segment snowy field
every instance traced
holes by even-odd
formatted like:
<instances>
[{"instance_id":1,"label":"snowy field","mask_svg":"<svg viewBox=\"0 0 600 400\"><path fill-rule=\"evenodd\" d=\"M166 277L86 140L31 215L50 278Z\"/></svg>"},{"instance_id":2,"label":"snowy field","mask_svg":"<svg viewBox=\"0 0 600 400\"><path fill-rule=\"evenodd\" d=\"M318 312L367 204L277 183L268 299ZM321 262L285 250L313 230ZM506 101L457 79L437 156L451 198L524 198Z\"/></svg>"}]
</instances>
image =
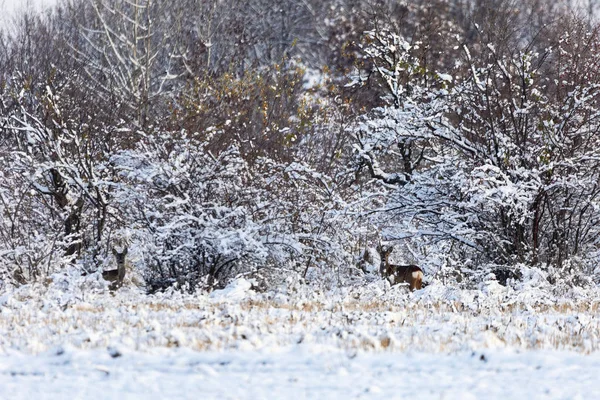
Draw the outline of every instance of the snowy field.
<instances>
[{"instance_id":1,"label":"snowy field","mask_svg":"<svg viewBox=\"0 0 600 400\"><path fill-rule=\"evenodd\" d=\"M188 349L157 350L150 352L123 352L120 357L112 358L109 352L100 350L69 350L59 355L55 352L34 356L12 353L4 357L0 366L0 391L3 399L165 399L361 399L366 398L407 399L534 399L543 398L566 399L600 399L598 376L600 369L600 356L554 351L528 351L520 353L499 351L447 354L385 352L381 353L363 352L353 353L302 345L289 348L261 351L196 352Z\"/></svg>"},{"instance_id":2,"label":"snowy field","mask_svg":"<svg viewBox=\"0 0 600 400\"><path fill-rule=\"evenodd\" d=\"M94 279L76 281L56 279L50 286L25 286L0 295L0 399L160 399L164 398L241 399L351 399L360 398L485 399L600 399L599 298L596 289L579 289L558 297L534 279L511 290L489 281L476 290L457 290L434 284L410 295L403 287L388 288L380 281L352 288L323 291L292 283L267 293L253 293L248 282L241 279L222 291L205 294L183 295L176 292L149 296L130 286L111 294Z\"/></svg>"}]
</instances>

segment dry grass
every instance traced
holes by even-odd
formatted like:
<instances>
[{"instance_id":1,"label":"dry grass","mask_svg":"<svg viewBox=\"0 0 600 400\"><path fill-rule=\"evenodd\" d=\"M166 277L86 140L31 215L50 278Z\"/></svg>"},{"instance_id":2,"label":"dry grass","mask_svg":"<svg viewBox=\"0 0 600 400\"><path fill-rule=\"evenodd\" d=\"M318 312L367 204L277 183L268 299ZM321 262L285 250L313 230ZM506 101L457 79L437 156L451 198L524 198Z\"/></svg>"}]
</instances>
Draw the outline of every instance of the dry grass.
<instances>
[{"instance_id":1,"label":"dry grass","mask_svg":"<svg viewBox=\"0 0 600 400\"><path fill-rule=\"evenodd\" d=\"M239 302L217 302L203 295L156 298L123 291L112 296L101 293L88 297L87 301L61 303L33 296L21 296L8 303L0 313L0 348L15 348L32 352L39 352L54 346L68 345L83 348L92 348L113 345L145 349L156 347L187 347L201 351L234 348L255 348L311 343L325 344L352 351L409 351L451 352L493 347L523 349L566 349L586 353L597 351L600 345L599 300L565 301L552 304L531 304L515 301L509 303L491 299L467 303L457 300L420 300L405 293L377 296L365 299L348 296L331 297L294 295L274 300L265 295L252 295Z\"/></svg>"}]
</instances>

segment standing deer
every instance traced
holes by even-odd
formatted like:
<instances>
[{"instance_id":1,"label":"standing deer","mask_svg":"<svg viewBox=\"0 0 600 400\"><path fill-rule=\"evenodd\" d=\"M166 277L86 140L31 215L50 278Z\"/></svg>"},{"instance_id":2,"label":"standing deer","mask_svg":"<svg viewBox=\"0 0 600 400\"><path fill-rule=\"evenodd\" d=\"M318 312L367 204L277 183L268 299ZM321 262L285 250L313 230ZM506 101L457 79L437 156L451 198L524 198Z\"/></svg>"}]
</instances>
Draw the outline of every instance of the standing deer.
<instances>
[{"instance_id":1,"label":"standing deer","mask_svg":"<svg viewBox=\"0 0 600 400\"><path fill-rule=\"evenodd\" d=\"M118 252L113 246L112 251L115 257L117 265L117 269L104 271L102 273L103 278L107 281L111 282L109 289L114 290L122 286L126 271L125 266L125 258L127 254L128 248L124 247L122 251Z\"/></svg>"},{"instance_id":2,"label":"standing deer","mask_svg":"<svg viewBox=\"0 0 600 400\"><path fill-rule=\"evenodd\" d=\"M387 278L392 277L391 281L392 285L400 283L408 283L411 291L421 289L422 285L423 273L422 269L415 265L397 265L389 263L389 256L393 250L393 246L388 246L378 245L378 251L381 257L381 264L380 271L382 275Z\"/></svg>"}]
</instances>

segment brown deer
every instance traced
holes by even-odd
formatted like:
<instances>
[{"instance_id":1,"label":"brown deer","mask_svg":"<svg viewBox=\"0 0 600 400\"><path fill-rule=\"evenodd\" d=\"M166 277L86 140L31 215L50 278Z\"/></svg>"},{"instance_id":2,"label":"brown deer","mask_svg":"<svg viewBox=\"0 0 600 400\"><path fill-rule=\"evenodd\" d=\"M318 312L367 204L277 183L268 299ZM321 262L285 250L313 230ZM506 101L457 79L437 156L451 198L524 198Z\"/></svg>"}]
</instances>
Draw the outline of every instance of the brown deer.
<instances>
[{"instance_id":1,"label":"brown deer","mask_svg":"<svg viewBox=\"0 0 600 400\"><path fill-rule=\"evenodd\" d=\"M111 283L109 287L110 290L114 290L122 286L126 271L125 266L125 258L129 249L125 246L122 251L118 252L113 246L112 251L116 259L117 269L104 271L102 273L103 278L107 281Z\"/></svg>"},{"instance_id":2,"label":"brown deer","mask_svg":"<svg viewBox=\"0 0 600 400\"><path fill-rule=\"evenodd\" d=\"M381 257L381 265L380 269L381 275L387 278L392 277L391 283L394 285L400 283L408 283L411 291L417 290L422 288L423 270L415 265L397 265L389 263L389 257L393 250L393 246L384 246L380 244L378 247L378 251Z\"/></svg>"}]
</instances>

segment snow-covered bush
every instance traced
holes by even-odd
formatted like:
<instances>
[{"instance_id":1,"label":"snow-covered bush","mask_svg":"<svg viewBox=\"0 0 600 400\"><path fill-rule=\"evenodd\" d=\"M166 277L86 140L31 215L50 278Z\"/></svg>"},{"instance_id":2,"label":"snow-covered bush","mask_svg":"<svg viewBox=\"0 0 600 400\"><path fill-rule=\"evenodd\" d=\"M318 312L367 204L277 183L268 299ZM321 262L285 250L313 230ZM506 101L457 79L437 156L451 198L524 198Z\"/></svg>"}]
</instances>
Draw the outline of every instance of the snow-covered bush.
<instances>
[{"instance_id":1,"label":"snow-covered bush","mask_svg":"<svg viewBox=\"0 0 600 400\"><path fill-rule=\"evenodd\" d=\"M533 40L522 49L501 52L491 44L456 49L457 63L453 75L427 70L420 60L412 55L419 45L387 30L366 33L364 57L369 59L384 88L384 104L359 117L354 132L355 169L381 184L388 201L370 211L379 215L374 222L384 227L386 239L402 241L424 261L432 254L442 251L459 260L459 267L476 268L487 264L510 265L525 263L531 265L560 267L576 256L580 267L587 271L592 263L588 256L598 246L599 192L598 143L600 84L597 68L600 40L597 32L588 32L580 24L572 24L551 48L546 42ZM363 83L362 79L353 79L354 85Z\"/></svg>"},{"instance_id":2,"label":"snow-covered bush","mask_svg":"<svg viewBox=\"0 0 600 400\"><path fill-rule=\"evenodd\" d=\"M142 249L149 284L156 288L176 282L188 284L191 290L202 284L211 287L224 281L242 267L246 268L263 263L269 253L261 234L261 226L253 219L256 197L254 191L248 184L249 176L247 167L234 147L215 156L205 150L203 144L183 134L176 138L168 134L145 135L139 148L119 153L112 160L118 167L120 177L123 181L118 194L118 200L125 217L131 224L137 243Z\"/></svg>"},{"instance_id":3,"label":"snow-covered bush","mask_svg":"<svg viewBox=\"0 0 600 400\"><path fill-rule=\"evenodd\" d=\"M35 281L68 265L91 272L111 262L110 246L128 236L133 264L155 288L173 284L190 289L221 286L238 274L250 275L264 287L286 275L325 286L378 280L377 262L367 264L361 254L381 241L394 242L396 262L421 265L428 281L470 287L495 279L509 286L523 268L540 268L556 286L583 285L597 281L600 161L598 131L600 40L590 21L572 20L550 1L522 3L517 14L512 6L439 1L397 2L282 2L286 17L272 19L277 11L265 1L196 3L192 14L186 2L123 4L113 1L62 3L46 16L23 15L14 30L0 35L0 280L16 284ZM258 13L248 23L247 10Z\"/></svg>"},{"instance_id":4,"label":"snow-covered bush","mask_svg":"<svg viewBox=\"0 0 600 400\"><path fill-rule=\"evenodd\" d=\"M263 158L257 160L249 167L235 147L214 155L206 149L207 142L197 139L202 135L181 133L143 134L137 147L117 153L111 160L118 172L119 180L115 195L124 219L128 222L136 243L143 254L146 276L151 287L157 289L177 282L191 290L201 287L221 287L237 274L253 272L265 267L286 268L304 273L311 268L333 269L347 259L343 244L347 238L339 223L335 207L340 208L341 201L333 192L329 179L300 163L282 164Z\"/></svg>"},{"instance_id":5,"label":"snow-covered bush","mask_svg":"<svg viewBox=\"0 0 600 400\"><path fill-rule=\"evenodd\" d=\"M7 81L0 95L3 105L0 120L2 139L0 143L0 216L0 253L2 274L11 276L20 283L43 277L77 260L83 260L85 270L95 269L105 262L108 251L110 232L116 228L116 210L111 207L111 182L113 170L107 162L113 146L114 128L105 126L91 116L85 116L81 104L63 93L72 89L72 82L62 86L52 80L41 86L33 85L23 76L16 74Z\"/></svg>"}]
</instances>

